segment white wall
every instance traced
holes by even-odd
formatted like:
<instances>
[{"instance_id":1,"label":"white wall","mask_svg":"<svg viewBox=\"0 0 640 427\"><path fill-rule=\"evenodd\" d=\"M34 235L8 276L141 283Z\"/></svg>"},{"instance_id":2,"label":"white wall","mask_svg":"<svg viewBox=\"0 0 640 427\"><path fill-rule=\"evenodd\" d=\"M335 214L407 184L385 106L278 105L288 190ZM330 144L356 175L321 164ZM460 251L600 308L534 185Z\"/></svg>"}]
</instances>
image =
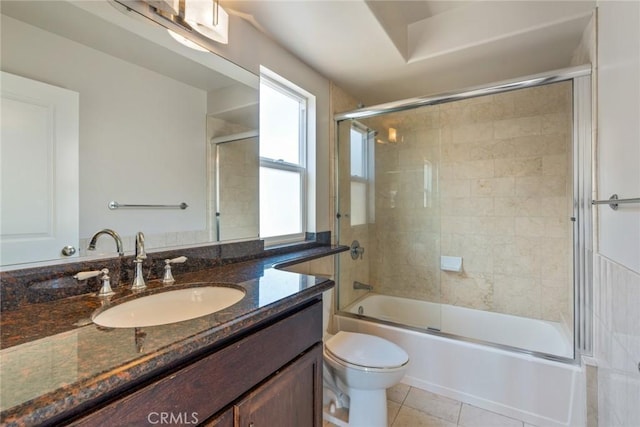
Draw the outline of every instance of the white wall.
<instances>
[{"instance_id":1,"label":"white wall","mask_svg":"<svg viewBox=\"0 0 640 427\"><path fill-rule=\"evenodd\" d=\"M640 198L640 2L602 1L599 5L598 59L599 99L598 115L599 147L597 155L598 180L598 198L607 199L616 192L620 198ZM640 273L640 204L622 206L617 212L606 206L599 208L599 253L635 271Z\"/></svg>"},{"instance_id":2,"label":"white wall","mask_svg":"<svg viewBox=\"0 0 640 427\"><path fill-rule=\"evenodd\" d=\"M80 238L86 238L101 228L113 228L123 236L132 235L139 230L152 234L173 231L206 230L206 191L205 124L207 103L206 92L13 19L2 16L2 38L11 42L2 44L2 68L6 71L80 92ZM176 204L184 201L190 205L187 210L154 210L152 216L145 210L109 210L106 205L110 200L138 204Z\"/></svg>"},{"instance_id":3,"label":"white wall","mask_svg":"<svg viewBox=\"0 0 640 427\"><path fill-rule=\"evenodd\" d=\"M594 261L594 277L595 305L594 309L595 353L598 366L598 414L600 426L640 426L640 327L640 205L622 205L617 212L605 205L597 208L598 249ZM624 198L640 198L640 2L598 1L598 144L596 164L597 193L599 198L608 198L613 192Z\"/></svg>"}]
</instances>

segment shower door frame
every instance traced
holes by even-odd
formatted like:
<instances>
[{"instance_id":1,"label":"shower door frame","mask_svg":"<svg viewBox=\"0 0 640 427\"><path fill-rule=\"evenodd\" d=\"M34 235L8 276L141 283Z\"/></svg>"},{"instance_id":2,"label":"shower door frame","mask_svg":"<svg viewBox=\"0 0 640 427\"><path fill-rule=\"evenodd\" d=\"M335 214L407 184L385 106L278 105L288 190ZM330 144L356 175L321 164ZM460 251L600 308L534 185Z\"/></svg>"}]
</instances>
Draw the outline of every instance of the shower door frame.
<instances>
[{"instance_id":1,"label":"shower door frame","mask_svg":"<svg viewBox=\"0 0 640 427\"><path fill-rule=\"evenodd\" d=\"M496 94L565 81L572 81L573 115L572 135L573 179L573 259L573 343L574 347L573 358L569 358L496 343L488 342L430 329L420 329L405 325L399 325L404 328L464 341L532 355L540 358L579 365L582 355L588 356L592 355L593 325L590 315L593 307L592 272L592 180L592 141L593 127L592 108L591 63L579 66L572 67L455 91L396 101L334 114L335 174L335 220L336 242L340 242L340 217L339 189L340 179L338 148L339 122L347 120L356 120L433 105L441 104L488 95ZM348 317L362 317L340 310L340 257L335 262L336 293L334 311ZM397 324L378 319L372 319L379 323L397 326Z\"/></svg>"}]
</instances>

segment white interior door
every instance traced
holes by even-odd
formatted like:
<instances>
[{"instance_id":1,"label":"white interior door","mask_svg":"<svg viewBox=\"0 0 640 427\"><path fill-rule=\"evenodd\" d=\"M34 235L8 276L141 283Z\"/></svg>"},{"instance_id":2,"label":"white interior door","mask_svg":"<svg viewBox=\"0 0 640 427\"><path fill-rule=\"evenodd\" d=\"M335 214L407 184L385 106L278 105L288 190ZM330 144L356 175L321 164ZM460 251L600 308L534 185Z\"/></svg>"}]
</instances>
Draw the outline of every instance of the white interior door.
<instances>
[{"instance_id":1,"label":"white interior door","mask_svg":"<svg viewBox=\"0 0 640 427\"><path fill-rule=\"evenodd\" d=\"M1 72L0 198L0 265L7 265L63 258L62 249L66 246L72 246L77 249L79 233L79 212L78 201L79 93L7 73Z\"/></svg>"}]
</instances>

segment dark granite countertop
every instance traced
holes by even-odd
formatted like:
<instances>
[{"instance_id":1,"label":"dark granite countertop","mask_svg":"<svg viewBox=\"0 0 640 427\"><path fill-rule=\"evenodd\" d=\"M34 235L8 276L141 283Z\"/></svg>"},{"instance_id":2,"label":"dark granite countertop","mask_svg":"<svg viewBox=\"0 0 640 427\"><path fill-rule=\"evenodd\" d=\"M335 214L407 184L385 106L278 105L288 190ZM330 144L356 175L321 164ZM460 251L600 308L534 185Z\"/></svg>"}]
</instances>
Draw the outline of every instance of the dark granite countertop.
<instances>
[{"instance_id":1,"label":"dark granite countertop","mask_svg":"<svg viewBox=\"0 0 640 427\"><path fill-rule=\"evenodd\" d=\"M169 287L176 288L193 283L213 283L232 284L243 289L247 295L236 304L212 314L172 324L140 328L103 328L91 323L91 314L102 305L95 293L76 296L54 301L28 305L14 311L3 312L1 322L0 379L0 422L4 425L40 425L91 407L109 397L150 379L228 341L233 337L312 299L334 285L330 279L299 274L274 268L342 252L346 247L320 246L231 264L175 276L176 284L164 285L158 280L151 281L141 296ZM131 291L122 286L108 303L115 304L123 297L131 297Z\"/></svg>"}]
</instances>

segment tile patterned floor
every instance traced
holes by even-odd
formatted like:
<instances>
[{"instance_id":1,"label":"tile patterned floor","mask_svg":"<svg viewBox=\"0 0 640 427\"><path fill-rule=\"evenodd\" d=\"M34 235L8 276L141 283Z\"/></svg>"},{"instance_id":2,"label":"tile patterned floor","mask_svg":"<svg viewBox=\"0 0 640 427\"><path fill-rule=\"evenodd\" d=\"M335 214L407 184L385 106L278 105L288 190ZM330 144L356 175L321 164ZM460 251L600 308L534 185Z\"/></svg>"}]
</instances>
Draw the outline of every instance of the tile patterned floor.
<instances>
[{"instance_id":1,"label":"tile patterned floor","mask_svg":"<svg viewBox=\"0 0 640 427\"><path fill-rule=\"evenodd\" d=\"M399 384L387 390L388 418L388 427L536 427L525 422L488 411L445 397L403 384ZM325 421L323 427L334 427L332 423Z\"/></svg>"}]
</instances>

